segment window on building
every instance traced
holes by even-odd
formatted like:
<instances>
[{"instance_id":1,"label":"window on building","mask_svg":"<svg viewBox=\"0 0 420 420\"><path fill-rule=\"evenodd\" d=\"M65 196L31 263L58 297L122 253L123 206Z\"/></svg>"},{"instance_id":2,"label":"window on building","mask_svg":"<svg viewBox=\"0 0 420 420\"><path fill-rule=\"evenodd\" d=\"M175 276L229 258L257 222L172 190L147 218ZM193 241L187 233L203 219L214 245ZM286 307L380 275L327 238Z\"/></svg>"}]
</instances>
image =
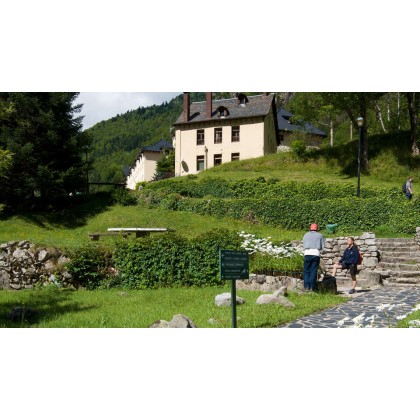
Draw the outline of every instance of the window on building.
<instances>
[{"instance_id":1,"label":"window on building","mask_svg":"<svg viewBox=\"0 0 420 420\"><path fill-rule=\"evenodd\" d=\"M222 163L222 154L215 154L214 157L214 166L221 165Z\"/></svg>"},{"instance_id":2,"label":"window on building","mask_svg":"<svg viewBox=\"0 0 420 420\"><path fill-rule=\"evenodd\" d=\"M197 171L201 171L205 169L204 166L204 155L200 155L202 156L197 156Z\"/></svg>"},{"instance_id":3,"label":"window on building","mask_svg":"<svg viewBox=\"0 0 420 420\"><path fill-rule=\"evenodd\" d=\"M199 145L204 145L204 139L205 141L204 134L204 129L200 129L202 130L197 130L197 136L196 140L197 140L196 144Z\"/></svg>"},{"instance_id":4,"label":"window on building","mask_svg":"<svg viewBox=\"0 0 420 420\"><path fill-rule=\"evenodd\" d=\"M240 140L240 127L238 126L233 126L232 129L232 142L239 142Z\"/></svg>"},{"instance_id":5,"label":"window on building","mask_svg":"<svg viewBox=\"0 0 420 420\"><path fill-rule=\"evenodd\" d=\"M232 153L231 156L231 161L239 161L240 159L240 154L238 153Z\"/></svg>"},{"instance_id":6,"label":"window on building","mask_svg":"<svg viewBox=\"0 0 420 420\"><path fill-rule=\"evenodd\" d=\"M214 135L214 142L215 144L220 143L222 143L222 129L221 127L219 128L215 128Z\"/></svg>"},{"instance_id":7,"label":"window on building","mask_svg":"<svg viewBox=\"0 0 420 420\"><path fill-rule=\"evenodd\" d=\"M219 118L224 118L228 116L229 116L229 111L226 107L222 106L219 106L216 110L218 114Z\"/></svg>"}]
</instances>

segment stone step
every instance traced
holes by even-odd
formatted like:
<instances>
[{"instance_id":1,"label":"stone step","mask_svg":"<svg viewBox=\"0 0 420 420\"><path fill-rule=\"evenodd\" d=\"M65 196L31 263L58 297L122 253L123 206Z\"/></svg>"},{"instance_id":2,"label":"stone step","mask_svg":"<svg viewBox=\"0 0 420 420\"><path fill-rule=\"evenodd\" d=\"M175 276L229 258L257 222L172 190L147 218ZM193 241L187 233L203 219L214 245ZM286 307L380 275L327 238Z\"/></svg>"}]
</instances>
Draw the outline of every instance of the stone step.
<instances>
[{"instance_id":1,"label":"stone step","mask_svg":"<svg viewBox=\"0 0 420 420\"><path fill-rule=\"evenodd\" d=\"M413 263L420 264L420 256L416 257L411 257L399 256L395 257L387 256L381 256L381 260L379 261L386 263L394 263L405 264L409 264Z\"/></svg>"},{"instance_id":2,"label":"stone step","mask_svg":"<svg viewBox=\"0 0 420 420\"><path fill-rule=\"evenodd\" d=\"M378 245L378 250L381 252L393 251L406 252L416 252L414 251L420 252L420 249L416 246L388 246Z\"/></svg>"},{"instance_id":3,"label":"stone step","mask_svg":"<svg viewBox=\"0 0 420 420\"><path fill-rule=\"evenodd\" d=\"M414 239L410 238L377 238L376 241L379 244L415 244L416 242Z\"/></svg>"},{"instance_id":4,"label":"stone step","mask_svg":"<svg viewBox=\"0 0 420 420\"><path fill-rule=\"evenodd\" d=\"M392 276L384 280L384 284L389 284L408 285L420 285L420 277L392 277Z\"/></svg>"},{"instance_id":5,"label":"stone step","mask_svg":"<svg viewBox=\"0 0 420 420\"><path fill-rule=\"evenodd\" d=\"M412 257L416 258L420 258L420 251L408 251L410 252L404 251L382 251L381 249L380 254L381 259L383 259L386 257L399 257L412 258Z\"/></svg>"},{"instance_id":6,"label":"stone step","mask_svg":"<svg viewBox=\"0 0 420 420\"><path fill-rule=\"evenodd\" d=\"M391 277L398 278L417 278L417 276L420 280L420 271L398 271L394 272L390 271Z\"/></svg>"},{"instance_id":7,"label":"stone step","mask_svg":"<svg viewBox=\"0 0 420 420\"><path fill-rule=\"evenodd\" d=\"M398 271L420 271L420 264L412 264L402 263L388 262L382 261L378 264L377 268L393 271L393 272Z\"/></svg>"}]
</instances>

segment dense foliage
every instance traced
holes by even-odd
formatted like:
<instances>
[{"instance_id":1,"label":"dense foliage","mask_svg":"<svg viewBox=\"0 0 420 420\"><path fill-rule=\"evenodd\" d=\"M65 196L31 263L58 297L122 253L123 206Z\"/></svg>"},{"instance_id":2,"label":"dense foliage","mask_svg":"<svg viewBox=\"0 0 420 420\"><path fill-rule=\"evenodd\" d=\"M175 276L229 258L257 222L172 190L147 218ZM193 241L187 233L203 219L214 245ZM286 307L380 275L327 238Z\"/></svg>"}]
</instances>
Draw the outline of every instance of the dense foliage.
<instances>
[{"instance_id":1,"label":"dense foliage","mask_svg":"<svg viewBox=\"0 0 420 420\"><path fill-rule=\"evenodd\" d=\"M369 230L386 224L397 232L414 233L416 227L420 225L420 202L416 200L409 202L398 188L387 189L381 188L364 188L359 199L353 186L344 184L328 184L320 182L306 183L267 181L263 178L247 180L229 181L221 179L203 180L198 181L186 179L176 182L164 181L148 186L138 194L138 199L142 204L167 210L187 211L203 215L240 219L257 224L266 224L289 229L306 229L310 223L316 221L323 230L328 223L337 223L341 228L363 230Z\"/></svg>"},{"instance_id":2,"label":"dense foliage","mask_svg":"<svg viewBox=\"0 0 420 420\"><path fill-rule=\"evenodd\" d=\"M119 273L120 284L125 287L138 289L177 286L189 286L218 285L222 283L219 277L219 249L239 249L239 236L234 232L217 230L190 240L174 234L157 236L131 242L119 242L114 255L116 268Z\"/></svg>"},{"instance_id":3,"label":"dense foliage","mask_svg":"<svg viewBox=\"0 0 420 420\"><path fill-rule=\"evenodd\" d=\"M86 171L85 151L88 147L90 142L89 136L81 131L81 118L74 115L80 111L81 105L73 106L73 102L78 95L74 93L0 93L0 148L7 150L12 154L11 162L6 171L8 181L2 185L0 192L0 198L12 206L25 205L36 196L40 197L43 202L49 202L58 196L67 194L85 187Z\"/></svg>"}]
</instances>

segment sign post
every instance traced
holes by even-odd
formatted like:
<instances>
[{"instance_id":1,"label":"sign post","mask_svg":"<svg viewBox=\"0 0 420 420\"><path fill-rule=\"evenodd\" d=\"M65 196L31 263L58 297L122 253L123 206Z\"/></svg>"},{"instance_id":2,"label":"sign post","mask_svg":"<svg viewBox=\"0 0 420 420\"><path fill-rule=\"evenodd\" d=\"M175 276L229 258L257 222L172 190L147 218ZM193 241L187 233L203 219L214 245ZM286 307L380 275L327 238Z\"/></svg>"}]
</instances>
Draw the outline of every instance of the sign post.
<instances>
[{"instance_id":1,"label":"sign post","mask_svg":"<svg viewBox=\"0 0 420 420\"><path fill-rule=\"evenodd\" d=\"M219 271L221 280L231 280L231 295L232 317L232 327L237 328L236 305L236 280L241 279L249 279L249 266L248 251L219 250Z\"/></svg>"}]
</instances>

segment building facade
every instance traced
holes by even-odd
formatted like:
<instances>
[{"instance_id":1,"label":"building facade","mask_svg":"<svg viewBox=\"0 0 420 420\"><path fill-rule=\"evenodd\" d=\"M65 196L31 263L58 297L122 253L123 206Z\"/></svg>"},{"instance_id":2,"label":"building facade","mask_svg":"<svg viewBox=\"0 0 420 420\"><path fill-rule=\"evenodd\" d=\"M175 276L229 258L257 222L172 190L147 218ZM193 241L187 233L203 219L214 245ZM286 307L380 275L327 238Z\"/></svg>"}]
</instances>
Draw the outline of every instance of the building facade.
<instances>
[{"instance_id":1,"label":"building facade","mask_svg":"<svg viewBox=\"0 0 420 420\"><path fill-rule=\"evenodd\" d=\"M206 101L190 103L189 93L184 93L184 100L183 111L174 125L175 169L175 176L182 176L190 174L196 174L202 171L227 162L263 156L267 154L277 152L278 138L274 95L268 94L249 96L240 93L236 98L213 100L211 92L206 94Z\"/></svg>"},{"instance_id":2,"label":"building facade","mask_svg":"<svg viewBox=\"0 0 420 420\"><path fill-rule=\"evenodd\" d=\"M164 156L168 155L173 148L172 144L162 139L159 142L152 146L146 146L141 149L138 156L129 170L126 180L126 188L134 190L137 183L142 182L147 182L153 180L156 172L157 162Z\"/></svg>"}]
</instances>

